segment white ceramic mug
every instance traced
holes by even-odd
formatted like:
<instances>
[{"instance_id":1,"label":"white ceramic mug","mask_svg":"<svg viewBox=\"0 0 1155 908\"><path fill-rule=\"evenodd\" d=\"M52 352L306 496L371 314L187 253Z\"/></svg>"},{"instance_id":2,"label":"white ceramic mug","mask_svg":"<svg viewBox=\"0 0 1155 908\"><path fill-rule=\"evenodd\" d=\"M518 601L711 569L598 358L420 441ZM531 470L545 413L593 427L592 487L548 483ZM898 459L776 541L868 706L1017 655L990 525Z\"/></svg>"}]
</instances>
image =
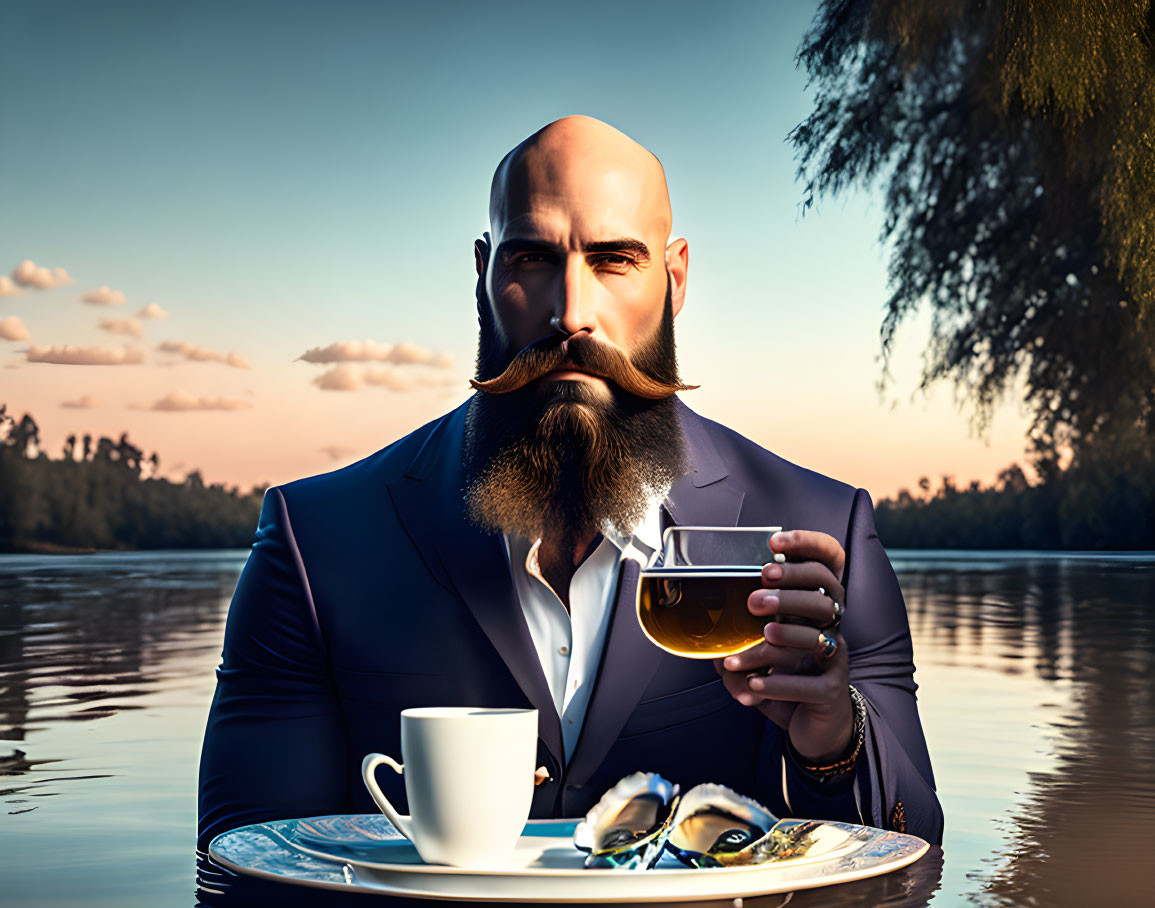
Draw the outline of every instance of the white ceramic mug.
<instances>
[{"instance_id":1,"label":"white ceramic mug","mask_svg":"<svg viewBox=\"0 0 1155 908\"><path fill-rule=\"evenodd\" d=\"M412 842L425 863L477 868L493 867L509 859L528 818L533 795L538 732L537 709L491 709L467 707L409 708L401 712L402 765L385 755L375 753L365 756L362 767L365 784L383 814ZM379 765L386 764L403 775L411 816L401 816L384 796L373 775Z\"/></svg>"}]
</instances>

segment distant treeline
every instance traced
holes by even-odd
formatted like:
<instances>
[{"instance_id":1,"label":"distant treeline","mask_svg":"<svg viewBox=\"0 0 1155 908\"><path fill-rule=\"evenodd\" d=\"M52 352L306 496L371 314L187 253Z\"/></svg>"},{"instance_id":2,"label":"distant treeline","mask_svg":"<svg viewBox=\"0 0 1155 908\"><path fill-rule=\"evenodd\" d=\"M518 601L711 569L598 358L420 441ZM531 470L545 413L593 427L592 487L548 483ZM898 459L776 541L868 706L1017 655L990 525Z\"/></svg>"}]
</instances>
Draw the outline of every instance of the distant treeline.
<instances>
[{"instance_id":1,"label":"distant treeline","mask_svg":"<svg viewBox=\"0 0 1155 908\"><path fill-rule=\"evenodd\" d=\"M100 549L245 548L252 542L266 486L255 487L246 493L217 484L206 486L199 472L192 472L179 484L157 476L158 454L147 457L122 434L119 439L68 436L60 459L51 459L41 448L38 426L28 413L17 422L0 404L0 552ZM1089 450L1064 470L1042 462L1040 479L1032 484L1017 464L1001 472L994 486L957 488L951 477L943 477L937 491L924 476L914 494L907 490L876 504L876 524L883 544L895 548L1155 549L1155 457L1143 432Z\"/></svg>"},{"instance_id":2,"label":"distant treeline","mask_svg":"<svg viewBox=\"0 0 1155 908\"><path fill-rule=\"evenodd\" d=\"M37 423L28 413L18 422L0 404L0 552L43 552L104 549L246 548L252 543L265 487L255 487L247 492L217 484L206 486L199 472L192 472L179 484L154 475L160 464L156 452L148 458L122 434L119 439L68 436L61 458L52 459L42 450Z\"/></svg>"},{"instance_id":3,"label":"distant treeline","mask_svg":"<svg viewBox=\"0 0 1155 908\"><path fill-rule=\"evenodd\" d=\"M943 477L939 489L933 490L927 477L920 480L917 495L903 489L895 498L883 500L876 506L876 524L881 542L888 548L1046 549L1155 550L1155 457L1151 451L1150 436L1137 428L1129 434L1082 451L1078 459L1062 471L1048 462L1040 462L1041 474L1036 484L1029 484L1023 470L1016 464L1001 472L995 485L983 488L976 482L965 488L957 488L951 477Z\"/></svg>"}]
</instances>

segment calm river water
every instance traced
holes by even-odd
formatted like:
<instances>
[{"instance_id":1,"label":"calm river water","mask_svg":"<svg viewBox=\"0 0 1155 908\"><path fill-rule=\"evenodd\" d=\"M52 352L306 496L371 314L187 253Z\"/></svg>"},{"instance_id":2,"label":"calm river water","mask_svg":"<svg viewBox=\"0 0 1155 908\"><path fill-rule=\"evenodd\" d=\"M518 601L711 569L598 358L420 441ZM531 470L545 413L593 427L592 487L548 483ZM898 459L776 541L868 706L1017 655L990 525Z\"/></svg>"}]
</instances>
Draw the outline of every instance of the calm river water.
<instances>
[{"instance_id":1,"label":"calm river water","mask_svg":"<svg viewBox=\"0 0 1155 908\"><path fill-rule=\"evenodd\" d=\"M1155 554L893 552L892 559L906 595L914 640L921 711L946 817L945 845L909 869L871 881L796 894L790 905L1149 905L1155 903L1155 683ZM197 759L229 600L247 551L0 557L0 905L192 907L196 902L194 856ZM747 906L784 903L775 897L745 901Z\"/></svg>"}]
</instances>

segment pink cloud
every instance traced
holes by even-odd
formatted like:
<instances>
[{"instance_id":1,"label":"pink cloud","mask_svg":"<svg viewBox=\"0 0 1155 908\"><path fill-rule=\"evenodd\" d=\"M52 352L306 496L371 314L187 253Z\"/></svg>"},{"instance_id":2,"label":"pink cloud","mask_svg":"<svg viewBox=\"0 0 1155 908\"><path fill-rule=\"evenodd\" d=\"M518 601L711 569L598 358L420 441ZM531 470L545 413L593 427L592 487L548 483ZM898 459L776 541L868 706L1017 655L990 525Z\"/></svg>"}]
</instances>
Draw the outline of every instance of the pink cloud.
<instances>
[{"instance_id":1,"label":"pink cloud","mask_svg":"<svg viewBox=\"0 0 1155 908\"><path fill-rule=\"evenodd\" d=\"M312 383L324 391L354 391L360 387L360 383L352 367L345 365L338 365L314 379Z\"/></svg>"},{"instance_id":2,"label":"pink cloud","mask_svg":"<svg viewBox=\"0 0 1155 908\"><path fill-rule=\"evenodd\" d=\"M84 395L79 398L74 400L67 400L60 403L61 408L75 409L91 409L95 404L94 399L89 395Z\"/></svg>"},{"instance_id":3,"label":"pink cloud","mask_svg":"<svg viewBox=\"0 0 1155 908\"><path fill-rule=\"evenodd\" d=\"M81 301L86 303L105 306L116 305L120 305L126 303L126 297L121 291L113 290L106 286L102 285L96 289L87 292L80 297Z\"/></svg>"},{"instance_id":4,"label":"pink cloud","mask_svg":"<svg viewBox=\"0 0 1155 908\"><path fill-rule=\"evenodd\" d=\"M32 260L26 259L19 263L12 272L11 277L16 284L27 287L34 287L40 289L48 289L76 282L64 268L50 268L36 265Z\"/></svg>"},{"instance_id":5,"label":"pink cloud","mask_svg":"<svg viewBox=\"0 0 1155 908\"><path fill-rule=\"evenodd\" d=\"M408 364L419 365L426 365L438 368L448 368L452 363L452 358L449 354L442 352L435 352L408 342L400 342L393 349L387 361L400 365Z\"/></svg>"},{"instance_id":6,"label":"pink cloud","mask_svg":"<svg viewBox=\"0 0 1155 908\"><path fill-rule=\"evenodd\" d=\"M465 386L465 382L459 378L452 375L433 373L423 371L414 373L415 382L420 386L441 388L459 386Z\"/></svg>"},{"instance_id":7,"label":"pink cloud","mask_svg":"<svg viewBox=\"0 0 1155 908\"><path fill-rule=\"evenodd\" d=\"M12 296L24 292L20 287L18 287L12 279L6 275L0 275L0 297Z\"/></svg>"},{"instance_id":8,"label":"pink cloud","mask_svg":"<svg viewBox=\"0 0 1155 908\"><path fill-rule=\"evenodd\" d=\"M156 303L150 302L136 313L138 317L146 319L158 319L168 317L169 313Z\"/></svg>"},{"instance_id":9,"label":"pink cloud","mask_svg":"<svg viewBox=\"0 0 1155 908\"><path fill-rule=\"evenodd\" d=\"M21 341L29 339L30 335L26 327L20 318L16 316L9 316L4 318L0 318L0 338L12 341Z\"/></svg>"},{"instance_id":10,"label":"pink cloud","mask_svg":"<svg viewBox=\"0 0 1155 908\"><path fill-rule=\"evenodd\" d=\"M405 373L409 370L402 371L390 365L384 365L379 367L371 367L366 369L363 374L364 381L368 384L397 391L409 390L413 385L413 380Z\"/></svg>"},{"instance_id":11,"label":"pink cloud","mask_svg":"<svg viewBox=\"0 0 1155 908\"><path fill-rule=\"evenodd\" d=\"M130 317L118 319L104 319L99 322L98 328L111 333L140 337L143 332L143 327L141 322L135 318Z\"/></svg>"},{"instance_id":12,"label":"pink cloud","mask_svg":"<svg viewBox=\"0 0 1155 908\"><path fill-rule=\"evenodd\" d=\"M311 348L301 355L297 360L322 364L357 361L381 361L387 358L392 349L392 345L367 339L360 341L336 342L324 347Z\"/></svg>"},{"instance_id":13,"label":"pink cloud","mask_svg":"<svg viewBox=\"0 0 1155 908\"><path fill-rule=\"evenodd\" d=\"M218 397L214 398L196 397L184 391L178 390L173 392L147 406L132 405L132 409L141 409L170 412L209 411L233 411L245 409L252 407L252 403L248 401Z\"/></svg>"},{"instance_id":14,"label":"pink cloud","mask_svg":"<svg viewBox=\"0 0 1155 908\"><path fill-rule=\"evenodd\" d=\"M161 352L178 355L190 361L219 362L235 368L246 369L252 369L251 365L238 354L233 352L224 354L195 345L188 342L164 341L156 348Z\"/></svg>"},{"instance_id":15,"label":"pink cloud","mask_svg":"<svg viewBox=\"0 0 1155 908\"><path fill-rule=\"evenodd\" d=\"M447 387L457 383L457 379L451 376L407 367L399 367L389 364L357 370L353 365L345 363L331 368L313 380L313 384L325 391L355 391L369 385L399 392L408 392L427 387Z\"/></svg>"},{"instance_id":16,"label":"pink cloud","mask_svg":"<svg viewBox=\"0 0 1155 908\"><path fill-rule=\"evenodd\" d=\"M395 345L366 339L358 341L335 342L324 347L311 348L301 355L298 360L313 363L323 364L349 362L381 362L399 365L426 365L444 369L452 364L452 357L447 353L435 352L408 342L402 342Z\"/></svg>"},{"instance_id":17,"label":"pink cloud","mask_svg":"<svg viewBox=\"0 0 1155 908\"><path fill-rule=\"evenodd\" d=\"M143 362L143 352L137 347L126 347L119 349L111 349L99 347L77 347L69 345L53 346L32 345L27 352L26 358L28 362L76 365L118 365L139 364Z\"/></svg>"}]
</instances>

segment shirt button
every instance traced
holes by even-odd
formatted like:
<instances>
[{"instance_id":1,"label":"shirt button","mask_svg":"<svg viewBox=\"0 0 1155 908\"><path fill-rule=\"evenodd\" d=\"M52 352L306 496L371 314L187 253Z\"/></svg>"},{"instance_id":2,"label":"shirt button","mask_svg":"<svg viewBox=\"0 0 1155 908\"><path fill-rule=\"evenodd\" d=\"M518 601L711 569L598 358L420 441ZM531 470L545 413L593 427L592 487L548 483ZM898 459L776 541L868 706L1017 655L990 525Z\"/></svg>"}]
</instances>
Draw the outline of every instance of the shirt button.
<instances>
[{"instance_id":1,"label":"shirt button","mask_svg":"<svg viewBox=\"0 0 1155 908\"><path fill-rule=\"evenodd\" d=\"M569 654L569 648L564 645L559 647L558 651L560 655L565 656Z\"/></svg>"}]
</instances>

